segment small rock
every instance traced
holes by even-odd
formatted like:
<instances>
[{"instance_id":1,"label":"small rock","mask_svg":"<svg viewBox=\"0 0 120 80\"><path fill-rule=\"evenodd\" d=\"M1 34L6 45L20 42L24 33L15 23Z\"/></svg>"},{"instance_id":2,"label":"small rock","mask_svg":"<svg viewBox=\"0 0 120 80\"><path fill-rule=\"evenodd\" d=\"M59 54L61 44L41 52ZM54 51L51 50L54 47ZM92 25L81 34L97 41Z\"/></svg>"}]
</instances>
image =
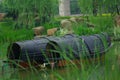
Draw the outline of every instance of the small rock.
<instances>
[{"instance_id":1,"label":"small rock","mask_svg":"<svg viewBox=\"0 0 120 80\"><path fill-rule=\"evenodd\" d=\"M68 20L66 19L61 21L61 26L63 29L72 30L72 23Z\"/></svg>"},{"instance_id":2,"label":"small rock","mask_svg":"<svg viewBox=\"0 0 120 80\"><path fill-rule=\"evenodd\" d=\"M37 27L33 28L35 36L41 36L42 35L44 31L44 27L42 26Z\"/></svg>"},{"instance_id":3,"label":"small rock","mask_svg":"<svg viewBox=\"0 0 120 80\"><path fill-rule=\"evenodd\" d=\"M48 28L47 33L48 36L52 36L57 32L58 28L51 28L53 29L49 29Z\"/></svg>"},{"instance_id":4,"label":"small rock","mask_svg":"<svg viewBox=\"0 0 120 80\"><path fill-rule=\"evenodd\" d=\"M75 17L71 17L69 20L74 23L78 23L77 22Z\"/></svg>"}]
</instances>

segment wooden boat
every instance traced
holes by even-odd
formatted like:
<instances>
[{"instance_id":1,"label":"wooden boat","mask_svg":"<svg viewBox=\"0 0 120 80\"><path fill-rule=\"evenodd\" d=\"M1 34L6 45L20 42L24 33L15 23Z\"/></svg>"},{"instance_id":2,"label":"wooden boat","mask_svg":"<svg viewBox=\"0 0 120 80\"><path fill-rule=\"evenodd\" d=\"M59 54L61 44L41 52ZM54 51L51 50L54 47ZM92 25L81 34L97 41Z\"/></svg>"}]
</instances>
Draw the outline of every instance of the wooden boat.
<instances>
[{"instance_id":1,"label":"wooden boat","mask_svg":"<svg viewBox=\"0 0 120 80\"><path fill-rule=\"evenodd\" d=\"M7 53L8 60L11 60L17 63L14 65L18 64L22 67L26 68L32 66L38 66L43 64L45 65L50 64L50 65L54 64L54 66L59 67L66 66L67 62L80 63L82 59L82 61L86 60L93 61L93 59L99 60L96 58L100 57L100 59L103 58L103 57L105 53L109 48L111 45L111 41L109 36L105 33L100 33L102 34L97 34L86 36L80 36L72 34L69 34L62 37L42 37L38 39L24 41L22 42L17 42L10 44L10 46L8 48L8 55Z\"/></svg>"}]
</instances>

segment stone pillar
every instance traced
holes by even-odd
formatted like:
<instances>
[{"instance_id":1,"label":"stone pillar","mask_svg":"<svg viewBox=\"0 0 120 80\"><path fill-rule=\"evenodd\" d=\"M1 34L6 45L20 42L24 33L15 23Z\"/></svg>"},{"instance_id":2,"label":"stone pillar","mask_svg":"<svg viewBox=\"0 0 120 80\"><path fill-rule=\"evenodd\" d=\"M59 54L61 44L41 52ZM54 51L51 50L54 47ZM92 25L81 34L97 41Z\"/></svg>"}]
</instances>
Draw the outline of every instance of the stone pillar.
<instances>
[{"instance_id":1,"label":"stone pillar","mask_svg":"<svg viewBox=\"0 0 120 80\"><path fill-rule=\"evenodd\" d=\"M70 0L59 0L59 15L62 16L69 16L70 14Z\"/></svg>"}]
</instances>

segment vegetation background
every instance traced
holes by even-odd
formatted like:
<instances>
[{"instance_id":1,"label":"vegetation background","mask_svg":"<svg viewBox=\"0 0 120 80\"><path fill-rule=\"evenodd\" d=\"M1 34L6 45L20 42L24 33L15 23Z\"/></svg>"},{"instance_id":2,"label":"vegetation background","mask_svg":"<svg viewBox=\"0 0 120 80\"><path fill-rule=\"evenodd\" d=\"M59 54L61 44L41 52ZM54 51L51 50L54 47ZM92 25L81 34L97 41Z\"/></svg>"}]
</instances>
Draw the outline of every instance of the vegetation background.
<instances>
[{"instance_id":1,"label":"vegetation background","mask_svg":"<svg viewBox=\"0 0 120 80\"><path fill-rule=\"evenodd\" d=\"M0 22L0 59L6 59L7 48L10 43L18 41L22 41L26 40L33 39L34 35L33 34L32 28L35 27L42 25L44 26L46 30L57 26L60 27L60 21L64 19L68 19L71 17L69 16L61 17L56 15L58 11L58 4L59 4L58 0L3 0L0 4L0 11L8 13L4 20ZM119 68L120 68L116 60L116 54L119 54L120 43L118 41L117 43L113 41L115 44L105 57L105 63L101 65L100 63L96 64L98 65L92 64L88 66L87 67L82 64L83 65L80 69L75 66L71 67L68 66L64 69L47 70L43 71L38 71L34 68L35 72L33 72L30 70L25 71L21 72L16 70L15 73L11 72L11 68L7 67L4 68L7 72L3 76L0 71L0 79L3 80L14 80L12 79L19 80L50 80L48 79L55 80L105 80L119 80L120 78L119 76L120 72ZM113 39L119 39L120 37L120 27L116 27L114 20L116 15L120 15L120 0L78 0L78 5L81 12L81 14L83 14L82 18L86 19L84 20L89 20L89 22L94 24L95 26L93 31L90 27L89 29L85 23L79 24L73 26L79 26L73 30L75 30L75 34L82 35L88 35L103 32L107 32L112 38ZM103 73L99 73L102 69ZM12 74L12 75L11 79L9 76ZM96 76L90 76L90 74L94 75ZM0 69L1 67L2 63L1 65L0 63ZM23 75L27 73L27 75ZM79 16L77 17L82 17L80 16ZM46 33L47 32L43 33L46 34Z\"/></svg>"}]
</instances>

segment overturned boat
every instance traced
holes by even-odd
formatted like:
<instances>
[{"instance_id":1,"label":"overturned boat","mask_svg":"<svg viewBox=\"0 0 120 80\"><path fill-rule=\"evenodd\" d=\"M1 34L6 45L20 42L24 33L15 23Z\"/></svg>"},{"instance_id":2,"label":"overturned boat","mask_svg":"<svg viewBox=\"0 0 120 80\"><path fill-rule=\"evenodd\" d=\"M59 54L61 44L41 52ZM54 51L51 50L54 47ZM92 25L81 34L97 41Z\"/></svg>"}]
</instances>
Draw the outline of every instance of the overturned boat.
<instances>
[{"instance_id":1,"label":"overturned boat","mask_svg":"<svg viewBox=\"0 0 120 80\"><path fill-rule=\"evenodd\" d=\"M32 40L28 40L21 42L17 42L10 44L8 48L8 52L7 54L8 60L16 62L16 64L18 64L23 67L30 67L31 65L36 66L44 64L46 65L49 64L53 64L53 62L56 67L61 67L66 65L67 64L66 61L69 60L74 61L78 63L80 59L91 59L95 58L99 56L101 58L109 48L111 45L111 41L109 36L105 33L100 33L102 34L97 34L86 36L80 36L73 34L68 34L64 36L60 37L43 37L36 39Z\"/></svg>"}]
</instances>

